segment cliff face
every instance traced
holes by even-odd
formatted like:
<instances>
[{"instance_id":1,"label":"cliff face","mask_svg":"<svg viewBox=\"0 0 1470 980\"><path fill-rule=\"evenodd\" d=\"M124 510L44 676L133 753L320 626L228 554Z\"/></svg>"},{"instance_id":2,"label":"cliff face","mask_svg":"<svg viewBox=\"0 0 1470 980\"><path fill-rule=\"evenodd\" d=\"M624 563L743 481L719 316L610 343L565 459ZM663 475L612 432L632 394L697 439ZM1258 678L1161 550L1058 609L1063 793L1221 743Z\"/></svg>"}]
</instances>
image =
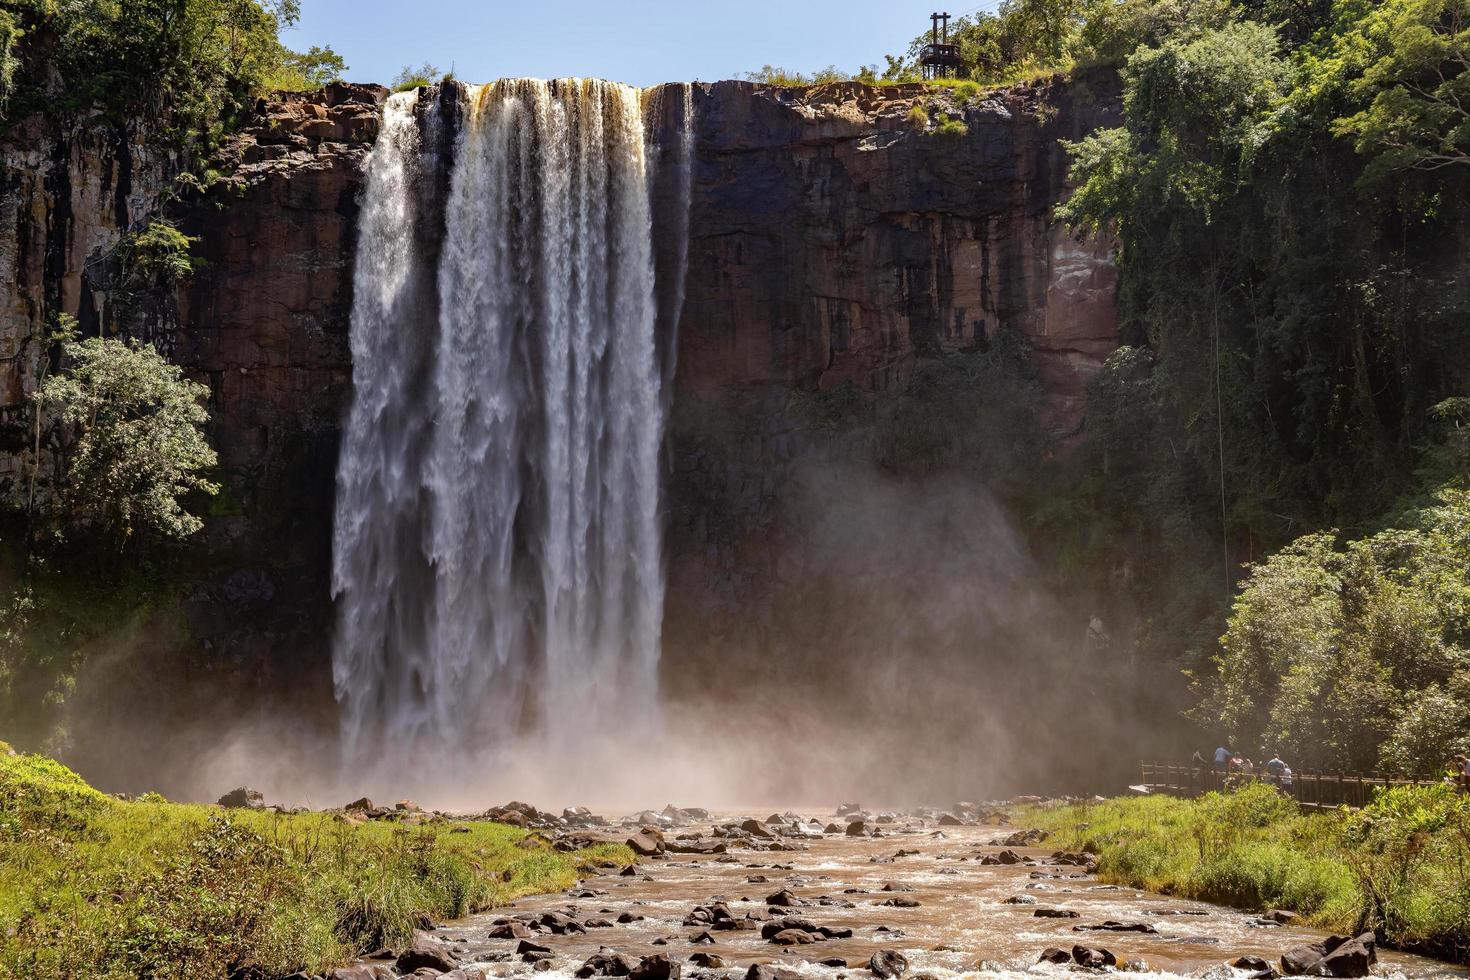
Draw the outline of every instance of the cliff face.
<instances>
[{"instance_id":1,"label":"cliff face","mask_svg":"<svg viewBox=\"0 0 1470 980\"><path fill-rule=\"evenodd\" d=\"M947 111L916 86L880 90L850 83L801 92L730 82L693 87L695 118L686 297L677 338L675 413L715 401L748 432L782 427L772 415L771 391L832 390L849 383L871 394L902 388L920 363L946 352L984 349L1006 330L1024 337L1042 394L1037 410L1044 429L1065 434L1080 424L1084 382L1115 345L1112 266L1106 244L1076 241L1050 219L1065 190L1066 159L1057 139L1079 137L1112 118L1117 94L1108 77L1011 90L954 113L969 126L963 137L916 131L906 117L916 103ZM382 88L332 86L323 93L262 106L262 120L229 150L233 172L186 213L182 227L199 238L205 265L180 301L175 357L212 387L216 444L231 475L231 514L213 522L216 545L235 554L234 565L294 579L291 596L313 595L309 619L325 618L335 444L351 384L349 330L355 221L366 156L375 135ZM725 492L782 482L782 454L760 438L748 448L744 471L721 474ZM704 541L692 530L669 541L674 568L714 551L744 550L739 540ZM684 426L673 439L674 470L686 469L710 434ZM674 479L670 511L694 528L702 492L680 497L683 481ZM680 100L670 97L653 124L673 131ZM677 190L662 178L658 192L671 207ZM735 507L760 508L755 497Z\"/></svg>"},{"instance_id":2,"label":"cliff face","mask_svg":"<svg viewBox=\"0 0 1470 980\"><path fill-rule=\"evenodd\" d=\"M830 624L851 612L831 588L851 564L822 547L801 555L801 541L841 538L844 521L869 529L885 522L872 499L808 480L813 459L849 461L851 441L793 417L792 399L877 398L904 390L925 365L1023 340L1031 402L958 424L1026 429L1048 445L1079 427L1085 382L1115 345L1114 271L1106 244L1075 241L1050 221L1051 209L1066 194L1064 140L1111 122L1117 110L1116 80L1100 77L1014 89L962 108L915 87L876 89L854 84L787 91L737 82L696 85L685 300L679 324L669 455L669 582L665 660L673 687L720 689L719 652L780 657L795 644L841 643ZM211 388L212 429L227 488L208 524L185 605L187 643L207 666L203 698L235 698L248 689L288 697L329 729L330 545L337 441L351 386L350 316L356 221L364 171L385 89L336 84L319 93L261 104L258 121L213 163L227 176L168 208L204 260L161 337L181 364ZM16 409L33 385L42 310L65 310L95 329L107 251L121 233L157 213L177 165L133 137L95 135L48 147L5 150L0 216L0 268L17 283L0 308L0 408ZM965 136L916 130L909 117L914 105L966 122ZM655 125L674 130L681 99L656 95ZM655 227L662 262L680 250L673 227ZM667 205L680 191L662 171L654 193ZM894 553L896 575L917 559L910 542ZM821 610L791 623L794 608Z\"/></svg>"},{"instance_id":3,"label":"cliff face","mask_svg":"<svg viewBox=\"0 0 1470 980\"><path fill-rule=\"evenodd\" d=\"M1048 395L1048 422L1056 429L1072 428L1080 421L1082 385L1117 343L1112 301L1115 275L1106 245L1076 241L1050 219L1065 190L1066 159L1057 139L1076 139L1109 120L1117 105L1112 81L1101 77L1082 84L1029 87L998 93L961 110L941 101L932 114L947 112L968 125L966 136L917 131L906 118L913 105L933 102L919 85L885 89L852 84L791 91L735 82L718 83L701 91L687 300L679 338L679 389L705 395L735 386L771 384L827 389L849 382L866 391L892 390L910 377L917 359L986 345L1000 330L1015 330L1028 340Z\"/></svg>"},{"instance_id":4,"label":"cliff face","mask_svg":"<svg viewBox=\"0 0 1470 980\"><path fill-rule=\"evenodd\" d=\"M41 331L49 315L64 311L80 318L82 329L95 328L112 274L112 252L124 233L144 225L162 210L162 199L178 169L178 159L154 147L145 128L110 126L94 120L57 133L37 118L17 127L0 146L0 282L6 284L0 294L0 421L13 421L35 387ZM0 453L0 477L11 481L27 468L28 456Z\"/></svg>"}]
</instances>

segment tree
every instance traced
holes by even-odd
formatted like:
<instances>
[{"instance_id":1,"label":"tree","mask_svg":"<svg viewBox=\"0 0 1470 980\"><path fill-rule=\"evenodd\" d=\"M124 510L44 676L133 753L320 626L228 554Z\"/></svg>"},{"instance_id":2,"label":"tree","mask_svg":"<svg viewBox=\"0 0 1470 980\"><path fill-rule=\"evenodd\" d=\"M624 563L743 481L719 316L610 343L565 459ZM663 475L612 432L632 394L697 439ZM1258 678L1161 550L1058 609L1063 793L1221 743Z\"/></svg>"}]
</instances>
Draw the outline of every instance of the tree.
<instances>
[{"instance_id":1,"label":"tree","mask_svg":"<svg viewBox=\"0 0 1470 980\"><path fill-rule=\"evenodd\" d=\"M1368 102L1366 107L1337 121L1338 132L1354 137L1359 150L1377 157L1370 175L1405 169L1433 170L1470 164L1470 0L1388 0L1369 6L1350 31L1344 32L1334 49L1335 61L1349 73L1360 72L1348 87L1353 95ZM1354 8L1358 4L1340 0L1339 6Z\"/></svg>"},{"instance_id":2,"label":"tree","mask_svg":"<svg viewBox=\"0 0 1470 980\"><path fill-rule=\"evenodd\" d=\"M112 339L93 338L64 345L66 368L46 380L36 397L38 410L48 411L59 426L60 477L52 489L52 525L60 534L77 529L97 533L120 549L142 534L165 539L184 539L202 528L202 520L184 510L180 499L191 493L216 494L218 487L202 475L218 462L202 431L209 417L201 403L209 389L184 378L180 368L166 361L153 348Z\"/></svg>"},{"instance_id":3,"label":"tree","mask_svg":"<svg viewBox=\"0 0 1470 980\"><path fill-rule=\"evenodd\" d=\"M348 67L344 59L332 49L314 45L305 52L286 51L283 57L282 71L280 75L272 79L273 87L285 90L312 90L342 79Z\"/></svg>"},{"instance_id":4,"label":"tree","mask_svg":"<svg viewBox=\"0 0 1470 980\"><path fill-rule=\"evenodd\" d=\"M1216 663L1218 672L1205 683L1199 721L1222 726L1236 740L1251 747L1263 741L1282 748L1302 764L1364 771L1380 764L1399 770L1421 768L1439 751L1429 744L1467 716L1470 621L1470 492L1445 489L1433 506L1405 514L1398 527L1338 546L1331 534L1309 534L1253 568L1236 602Z\"/></svg>"}]
</instances>

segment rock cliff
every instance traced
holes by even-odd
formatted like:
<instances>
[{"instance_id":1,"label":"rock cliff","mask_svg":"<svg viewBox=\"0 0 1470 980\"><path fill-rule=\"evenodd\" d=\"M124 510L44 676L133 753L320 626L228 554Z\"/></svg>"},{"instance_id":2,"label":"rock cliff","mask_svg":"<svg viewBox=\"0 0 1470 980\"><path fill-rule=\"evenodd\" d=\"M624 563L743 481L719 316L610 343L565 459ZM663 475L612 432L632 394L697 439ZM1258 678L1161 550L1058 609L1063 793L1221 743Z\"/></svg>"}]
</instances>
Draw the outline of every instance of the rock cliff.
<instances>
[{"instance_id":1,"label":"rock cliff","mask_svg":"<svg viewBox=\"0 0 1470 980\"><path fill-rule=\"evenodd\" d=\"M1074 240L1050 219L1066 190L1063 139L1075 139L1116 117L1117 80L1101 75L993 92L966 106L918 87L872 88L852 83L793 91L737 82L696 85L686 290L677 336L677 368L669 450L670 578L665 660L675 687L709 663L712 634L760 645L784 633L782 600L826 590L845 565L811 555L798 561L790 546L836 520L865 520L866 498L812 511L813 494L843 497L806 480L804 462L846 453L842 436L793 411L792 399L863 399L909 390L926 365L1020 342L1033 401L958 424L1025 429L1043 453L1081 425L1085 382L1115 345L1114 272L1107 244ZM210 685L211 696L237 697L242 689L292 689L328 719L331 519L337 439L352 380L349 325L357 203L385 89L335 84L322 92L261 102L256 122L209 164L221 176L189 194L169 195L180 162L152 150L139 134L98 132L4 148L0 194L0 266L14 284L0 306L0 408L14 413L34 384L35 339L45 311L70 311L95 331L108 251L121 234L165 210L197 243L200 271L179 295L162 340L181 364L211 388L212 427L227 489L209 524L186 609L188 643L209 651L210 670L237 678ZM671 99L658 101L653 125L675 127ZM938 131L944 120L963 121L963 135ZM26 459L10 455L4 465L12 474ZM828 618L845 614L828 595ZM675 193L661 177L657 195Z\"/></svg>"}]
</instances>

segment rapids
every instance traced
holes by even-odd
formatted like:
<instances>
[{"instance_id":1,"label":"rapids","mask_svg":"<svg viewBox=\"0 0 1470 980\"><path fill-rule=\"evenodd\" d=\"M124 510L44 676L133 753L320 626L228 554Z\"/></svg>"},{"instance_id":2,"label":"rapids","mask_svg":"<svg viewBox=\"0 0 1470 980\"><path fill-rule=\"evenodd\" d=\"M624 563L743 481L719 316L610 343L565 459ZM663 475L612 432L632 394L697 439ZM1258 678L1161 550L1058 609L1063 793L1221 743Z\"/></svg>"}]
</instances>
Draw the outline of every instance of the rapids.
<instances>
[{"instance_id":1,"label":"rapids","mask_svg":"<svg viewBox=\"0 0 1470 980\"><path fill-rule=\"evenodd\" d=\"M542 934L533 939L553 951L551 980L568 980L587 957L605 945L634 958L664 952L688 975L739 978L751 963L769 963L813 980L871 976L866 963L877 950L900 950L910 963L906 977L1063 977L1088 971L1036 962L1045 947L1101 946L1114 953L1120 965L1141 959L1152 974L1240 979L1250 975L1228 965L1243 955L1258 955L1272 963L1292 947L1319 940L1323 934L1306 928L1260 924L1259 915L1103 884L1080 868L1050 864L1051 847L1013 848L1039 863L982 867L977 858L1003 849L992 842L1014 828L923 826L916 820L884 828L882 837L856 838L831 834L807 839L804 850L754 851L731 846L729 855L641 859L637 877L622 877L617 869L602 869L569 893L526 898L497 911L441 927L431 935L456 947L465 964L475 963L497 976L534 975L514 954L516 941L485 938L495 920L570 911L573 918L614 920L625 911L643 919L565 936ZM787 912L822 926L851 928L854 936L786 949L761 938L760 931L713 931L714 945L690 943L706 926L681 925L693 907L721 900L738 916L767 908L766 897L786 888L806 903ZM1417 978L1470 976L1470 972L1425 958L1380 950L1375 976ZM1109 920L1152 925L1158 934L1076 932L1073 927ZM696 969L686 961L695 952L715 953L726 962L722 968ZM1078 919L1037 918L1037 908L1075 911ZM895 897L918 900L918 908L889 907L879 904ZM1035 905L1006 904L1013 895L1035 898ZM847 967L822 966L820 960L843 959ZM888 883L907 890L883 891Z\"/></svg>"}]
</instances>

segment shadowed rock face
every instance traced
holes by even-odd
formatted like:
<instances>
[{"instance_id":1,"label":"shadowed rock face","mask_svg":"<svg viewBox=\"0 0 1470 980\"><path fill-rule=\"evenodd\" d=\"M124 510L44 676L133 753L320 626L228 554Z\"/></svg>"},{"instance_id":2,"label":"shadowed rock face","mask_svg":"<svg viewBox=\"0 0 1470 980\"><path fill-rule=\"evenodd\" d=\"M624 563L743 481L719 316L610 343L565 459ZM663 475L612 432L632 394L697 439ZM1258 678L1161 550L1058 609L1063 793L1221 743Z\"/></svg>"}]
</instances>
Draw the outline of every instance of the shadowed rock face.
<instances>
[{"instance_id":1,"label":"shadowed rock face","mask_svg":"<svg viewBox=\"0 0 1470 980\"><path fill-rule=\"evenodd\" d=\"M922 91L916 86L881 89L852 84L792 91L732 81L700 88L698 103L698 155L694 184L688 297L679 339L679 389L705 395L734 386L777 384L830 389L847 381L868 392L892 389L910 376L917 358L985 345L1002 329L1016 330L1029 340L1047 395L1047 423L1067 431L1080 422L1084 382L1117 343L1112 299L1116 275L1105 244L1075 241L1050 218L1065 193L1066 157L1057 140L1079 138L1114 117L1115 83L1101 77L1074 86L1052 85L996 93L963 111L967 136L915 132L904 118Z\"/></svg>"},{"instance_id":2,"label":"shadowed rock face","mask_svg":"<svg viewBox=\"0 0 1470 980\"><path fill-rule=\"evenodd\" d=\"M873 395L901 388L926 361L946 352L984 350L1006 331L1024 336L1042 397L1036 411L1041 429L1064 438L1081 424L1085 383L1116 344L1114 269L1107 244L1075 240L1051 221L1052 208L1066 195L1064 140L1117 120L1117 79L1100 75L994 93L955 113L969 126L963 137L915 131L906 118L916 101L932 102L918 87L870 88L855 83L789 91L739 82L694 85L695 132L686 298L677 335L676 419L718 404L718 424L674 425L670 441L670 594L664 663L677 673L681 644L696 645L714 607L731 623L766 623L775 570L803 529L772 517L791 478L781 392L829 392L848 384ZM208 555L187 606L189 642L205 649L224 690L296 691L330 729L329 665L331 520L337 445L351 384L349 325L358 199L386 89L335 84L318 93L261 102L258 123L229 146L216 167L227 176L171 212L205 261L156 337L212 394L213 440L220 454L228 496L205 532ZM0 261L15 282L0 305L0 356L17 355L0 374L0 409L19 407L34 385L35 335L43 308L64 309L95 325L107 251L123 231L144 226L179 166L144 149L137 136L92 136L4 151L0 209ZM702 462L712 441L733 430L756 435L714 471ZM653 103L651 126L672 132L678 98ZM736 518L707 518L711 480ZM673 246L655 219L661 270ZM437 103L452 128L454 99ZM678 191L660 175L656 198ZM3 462L12 473L25 462L14 455Z\"/></svg>"}]
</instances>

